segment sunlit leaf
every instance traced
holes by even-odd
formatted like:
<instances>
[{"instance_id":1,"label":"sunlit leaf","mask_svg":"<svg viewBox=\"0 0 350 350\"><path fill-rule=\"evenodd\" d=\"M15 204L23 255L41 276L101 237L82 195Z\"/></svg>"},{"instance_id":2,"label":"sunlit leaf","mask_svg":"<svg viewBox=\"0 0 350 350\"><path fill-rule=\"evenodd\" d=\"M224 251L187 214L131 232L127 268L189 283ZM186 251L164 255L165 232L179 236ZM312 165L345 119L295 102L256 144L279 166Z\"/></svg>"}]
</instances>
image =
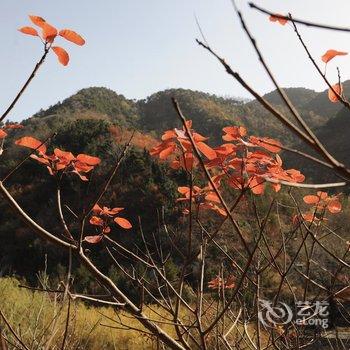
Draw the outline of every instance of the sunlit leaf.
<instances>
[{"instance_id":1,"label":"sunlit leaf","mask_svg":"<svg viewBox=\"0 0 350 350\"><path fill-rule=\"evenodd\" d=\"M35 36L39 36L39 35L36 29L32 27L28 26L24 26L26 27L23 27L19 29L18 30L24 34Z\"/></svg>"},{"instance_id":2,"label":"sunlit leaf","mask_svg":"<svg viewBox=\"0 0 350 350\"><path fill-rule=\"evenodd\" d=\"M283 17L286 17L280 14L274 14L269 17L269 20L272 22L277 22L281 24L282 25L284 25L289 21L285 18Z\"/></svg>"},{"instance_id":3,"label":"sunlit leaf","mask_svg":"<svg viewBox=\"0 0 350 350\"><path fill-rule=\"evenodd\" d=\"M15 141L15 144L21 146L33 149L35 149L42 153L46 153L46 146L42 144L42 142L34 138L29 136L25 136Z\"/></svg>"},{"instance_id":4,"label":"sunlit leaf","mask_svg":"<svg viewBox=\"0 0 350 350\"><path fill-rule=\"evenodd\" d=\"M45 19L43 19L43 18L39 16L29 15L29 17L33 24L34 24L42 28L45 23L46 23Z\"/></svg>"},{"instance_id":5,"label":"sunlit leaf","mask_svg":"<svg viewBox=\"0 0 350 350\"><path fill-rule=\"evenodd\" d=\"M60 63L65 66L68 64L69 60L69 56L67 52L62 48L57 46L52 47L52 49L57 56Z\"/></svg>"},{"instance_id":6,"label":"sunlit leaf","mask_svg":"<svg viewBox=\"0 0 350 350\"><path fill-rule=\"evenodd\" d=\"M337 83L338 84L333 85L331 90L331 87L328 91L328 97L331 102L335 103L339 101L339 96L338 98L337 94L341 97L343 90L343 88L341 84ZM336 93L333 92L335 91Z\"/></svg>"},{"instance_id":7,"label":"sunlit leaf","mask_svg":"<svg viewBox=\"0 0 350 350\"><path fill-rule=\"evenodd\" d=\"M42 25L42 36L44 40L50 43L52 43L57 35L58 33L57 29L51 25L46 22Z\"/></svg>"},{"instance_id":8,"label":"sunlit leaf","mask_svg":"<svg viewBox=\"0 0 350 350\"><path fill-rule=\"evenodd\" d=\"M341 212L342 206L339 200L337 199L334 199L330 200L327 206L328 211L334 214L337 213Z\"/></svg>"},{"instance_id":9,"label":"sunlit leaf","mask_svg":"<svg viewBox=\"0 0 350 350\"><path fill-rule=\"evenodd\" d=\"M347 52L339 51L331 49L327 51L326 52L321 58L323 62L327 63L335 57L337 56L341 56L349 54Z\"/></svg>"},{"instance_id":10,"label":"sunlit leaf","mask_svg":"<svg viewBox=\"0 0 350 350\"><path fill-rule=\"evenodd\" d=\"M7 134L4 130L0 129L0 139L2 139L6 137L7 135Z\"/></svg>"},{"instance_id":11,"label":"sunlit leaf","mask_svg":"<svg viewBox=\"0 0 350 350\"><path fill-rule=\"evenodd\" d=\"M216 152L210 147L204 143L202 142L197 142L196 145L199 150L210 160L212 160L216 158L217 156Z\"/></svg>"},{"instance_id":12,"label":"sunlit leaf","mask_svg":"<svg viewBox=\"0 0 350 350\"><path fill-rule=\"evenodd\" d=\"M307 204L316 204L320 202L320 197L316 195L307 195L303 197L303 201Z\"/></svg>"},{"instance_id":13,"label":"sunlit leaf","mask_svg":"<svg viewBox=\"0 0 350 350\"><path fill-rule=\"evenodd\" d=\"M92 216L89 222L90 222L90 224L98 226L103 226L104 224L104 220L101 218L97 216Z\"/></svg>"},{"instance_id":14,"label":"sunlit leaf","mask_svg":"<svg viewBox=\"0 0 350 350\"><path fill-rule=\"evenodd\" d=\"M59 32L59 35L66 39L67 40L81 46L85 44L85 40L77 33L74 31L68 29L64 29Z\"/></svg>"},{"instance_id":15,"label":"sunlit leaf","mask_svg":"<svg viewBox=\"0 0 350 350\"><path fill-rule=\"evenodd\" d=\"M101 235L96 235L94 236L87 236L84 238L84 242L85 241L91 244L96 244L100 242L102 240L103 236Z\"/></svg>"},{"instance_id":16,"label":"sunlit leaf","mask_svg":"<svg viewBox=\"0 0 350 350\"><path fill-rule=\"evenodd\" d=\"M114 219L115 223L116 223L120 226L125 229L131 229L132 227L131 223L126 219L125 218L117 217L115 218Z\"/></svg>"},{"instance_id":17,"label":"sunlit leaf","mask_svg":"<svg viewBox=\"0 0 350 350\"><path fill-rule=\"evenodd\" d=\"M91 166L95 166L99 164L100 164L101 161L100 158L92 156L91 156L84 154L80 154L77 156L77 160L81 162Z\"/></svg>"}]
</instances>

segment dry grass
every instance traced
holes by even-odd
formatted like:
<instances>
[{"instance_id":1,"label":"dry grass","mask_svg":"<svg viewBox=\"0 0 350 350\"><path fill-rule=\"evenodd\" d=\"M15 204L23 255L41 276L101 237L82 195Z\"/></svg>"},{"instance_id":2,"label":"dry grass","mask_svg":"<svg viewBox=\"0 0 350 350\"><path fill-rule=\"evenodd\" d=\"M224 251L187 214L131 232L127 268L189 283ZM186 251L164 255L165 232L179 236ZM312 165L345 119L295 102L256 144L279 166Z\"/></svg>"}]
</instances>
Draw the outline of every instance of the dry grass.
<instances>
[{"instance_id":1,"label":"dry grass","mask_svg":"<svg viewBox=\"0 0 350 350\"><path fill-rule=\"evenodd\" d=\"M58 299L58 295L33 291L18 287L19 281L14 278L0 278L0 307L3 313L27 346L31 349L61 349L67 315L67 301L63 305ZM112 308L100 307L88 307L83 302L73 301L71 305L68 331L65 350L76 349L151 349L156 348L156 342L144 334L134 330L118 329L102 326L101 324L114 327L120 327L115 321L118 317ZM129 317L124 313L120 312L118 314L123 323L131 327L140 328L139 322ZM14 342L13 338L4 324L0 322L5 331L4 335ZM171 326L163 326L168 332L172 332ZM152 318L160 318L153 313Z\"/></svg>"}]
</instances>

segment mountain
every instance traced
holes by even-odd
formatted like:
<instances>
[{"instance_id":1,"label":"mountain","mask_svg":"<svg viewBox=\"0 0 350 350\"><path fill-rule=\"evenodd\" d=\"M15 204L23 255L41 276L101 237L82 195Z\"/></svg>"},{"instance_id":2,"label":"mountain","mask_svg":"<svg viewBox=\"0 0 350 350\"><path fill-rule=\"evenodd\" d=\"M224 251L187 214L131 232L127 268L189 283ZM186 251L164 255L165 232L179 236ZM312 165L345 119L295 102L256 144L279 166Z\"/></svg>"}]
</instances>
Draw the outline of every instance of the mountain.
<instances>
[{"instance_id":1,"label":"mountain","mask_svg":"<svg viewBox=\"0 0 350 350\"><path fill-rule=\"evenodd\" d=\"M350 133L350 111L345 107L340 107L340 109L333 118L329 119L326 123L316 130L316 135L330 154L334 156L339 161L346 165L345 166L350 167L350 141L349 137ZM288 166L298 166L306 176L318 182L336 182L340 181L333 171L314 162L311 162L305 159L295 155L289 155L287 159ZM294 147L318 158L321 158L308 146L300 142Z\"/></svg>"},{"instance_id":2,"label":"mountain","mask_svg":"<svg viewBox=\"0 0 350 350\"><path fill-rule=\"evenodd\" d=\"M45 110L41 110L32 117L37 118L48 118L57 117L72 118L76 117L79 118L106 119L122 126L131 127L137 124L139 117L137 108L134 102L125 98L123 95L120 95L110 89L102 87L91 87L80 90L77 93L54 105Z\"/></svg>"},{"instance_id":3,"label":"mountain","mask_svg":"<svg viewBox=\"0 0 350 350\"><path fill-rule=\"evenodd\" d=\"M42 110L23 122L26 127L20 134L31 134L40 138L46 138L50 133L59 131L65 125L76 120L88 120L103 121L108 124L110 132L118 143L126 143L131 134L132 130L136 130L133 144L140 149L149 148L155 145L164 131L176 127L181 127L180 119L177 115L171 102L172 96L177 99L184 114L187 119L192 119L194 128L202 134L209 137L209 143L214 144L222 143L222 128L229 125L244 125L250 134L275 138L282 141L284 145L312 152L303 144L272 115L268 112L255 100L246 102L238 99L221 97L203 92L186 89L170 89L158 92L142 100L131 100L109 89L101 87L90 87L82 90L45 110ZM350 145L345 136L334 137L334 130L346 130L348 118L340 103L333 103L328 100L328 90L320 92L300 87L298 88L286 88L285 91L307 123L334 152L339 153L343 162L347 162L349 158L346 144ZM264 95L264 98L295 123L295 122L276 90ZM293 166L300 166L298 157L285 153L286 161ZM345 92L350 91L350 80L343 83ZM314 168L310 168L311 172L315 176ZM309 167L308 162L305 167Z\"/></svg>"},{"instance_id":4,"label":"mountain","mask_svg":"<svg viewBox=\"0 0 350 350\"><path fill-rule=\"evenodd\" d=\"M28 155L28 150L14 145L14 140L28 134L43 140L57 132L49 144L49 153L56 147L78 154L85 153L100 157L103 161L94 172L91 183L87 188L73 173L64 178L62 197L64 202L73 212L80 213L84 207L102 187L107 175L115 164L123 146L135 130L133 146L122 163L114 180L104 199L104 205L126 207L125 214L137 228L139 215L144 225L146 235L157 227L158 221L153 219L159 214L160 207L164 209L168 222L177 226L181 212L176 212L174 204L178 195L176 187L185 185L187 176L184 172L171 170L167 165L149 156L148 149L155 145L164 131L181 125L172 105L170 97L176 97L187 119L192 119L194 128L204 135L210 137L209 142L217 144L222 142L222 127L230 125L245 125L250 134L272 137L303 151L309 150L255 101L246 102L231 98L225 98L197 91L182 89L170 89L156 93L143 100L131 100L107 88L93 87L84 89L45 110L22 122L25 128L11 131L6 139L0 165L0 179ZM348 139L350 113L338 103L330 104L327 98L327 92L318 93L312 90L301 88L291 88L286 91L305 119L330 149L339 155L340 159L350 165L350 143ZM45 227L55 232L61 232L60 218L47 215L48 212L57 213L56 179L48 174L47 169L32 160L27 160L20 171L15 171L6 183L14 195L18 197L24 209ZM0 239L3 243L0 247L0 274L20 271L26 276L32 276L43 267L42 255L51 247L37 243L29 229L22 226L14 217L4 202L0 202ZM298 169L309 171L317 179L322 174L326 174L311 163L284 153L283 159ZM274 91L263 96L278 109L288 114L277 93ZM54 270L59 262L64 263L66 257L51 250L49 264ZM128 236L115 229L112 234L128 241ZM23 260L32 262L23 267ZM135 240L140 239L139 235L135 235ZM64 215L72 215L67 210Z\"/></svg>"},{"instance_id":5,"label":"mountain","mask_svg":"<svg viewBox=\"0 0 350 350\"><path fill-rule=\"evenodd\" d=\"M192 119L194 127L199 132L211 138L209 142L217 143L221 141L222 127L232 124L246 126L251 133L263 136L268 136L282 139L289 145L296 142L295 138L269 113L255 100L246 102L238 99L220 97L211 94L185 89L170 89L158 92L142 100L130 100L109 89L100 87L92 87L81 90L61 102L37 113L31 118L25 122L26 125L43 124L49 125L51 129L70 119L102 119L120 127L128 129L135 129L143 133L159 137L164 130L180 126L180 121L171 103L171 98L175 97L178 101L184 114L187 119ZM327 100L326 92L318 93L312 90L303 88L287 88L286 92L307 122L312 127L319 127L327 122L329 118L333 116L333 112L321 113L318 107L321 102L334 110L339 109ZM263 96L279 110L291 118L290 114L282 102L277 91L273 91ZM317 111L312 110L314 105Z\"/></svg>"},{"instance_id":6,"label":"mountain","mask_svg":"<svg viewBox=\"0 0 350 350\"><path fill-rule=\"evenodd\" d=\"M338 103L332 103L328 98L328 89L318 94L312 99L303 106L303 110L310 112L323 116L333 117L342 109L342 104ZM350 80L349 80L342 83L345 96L349 96L350 92Z\"/></svg>"}]
</instances>

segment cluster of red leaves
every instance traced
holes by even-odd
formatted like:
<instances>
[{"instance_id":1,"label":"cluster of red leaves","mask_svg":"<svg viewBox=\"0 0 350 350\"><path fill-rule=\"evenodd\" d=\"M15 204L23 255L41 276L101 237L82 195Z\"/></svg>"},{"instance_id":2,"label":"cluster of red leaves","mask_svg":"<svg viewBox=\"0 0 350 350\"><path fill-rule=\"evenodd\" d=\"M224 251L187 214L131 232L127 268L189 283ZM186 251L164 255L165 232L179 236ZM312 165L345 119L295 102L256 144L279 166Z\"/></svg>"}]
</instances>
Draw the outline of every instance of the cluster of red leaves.
<instances>
[{"instance_id":1,"label":"cluster of red leaves","mask_svg":"<svg viewBox=\"0 0 350 350\"><path fill-rule=\"evenodd\" d=\"M19 139L15 142L15 144L35 150L39 154L33 154L29 157L46 166L51 175L56 175L59 171L76 173L84 182L88 180L84 174L88 173L102 161L99 158L84 154L80 154L75 157L71 152L63 151L57 148L54 151L52 155L48 155L46 146L40 141L32 137L25 136Z\"/></svg>"},{"instance_id":2,"label":"cluster of red leaves","mask_svg":"<svg viewBox=\"0 0 350 350\"><path fill-rule=\"evenodd\" d=\"M223 277L218 276L209 282L208 283L208 287L211 289L233 289L235 286L235 278L234 276L230 276L226 279L221 278Z\"/></svg>"},{"instance_id":3,"label":"cluster of red leaves","mask_svg":"<svg viewBox=\"0 0 350 350\"><path fill-rule=\"evenodd\" d=\"M227 179L228 185L235 189L243 190L248 188L255 194L260 195L264 193L266 178L277 181L271 185L276 192L280 191L281 186L279 182L281 180L289 182L303 182L305 178L299 171L294 169L284 170L282 166L282 158L277 154L281 149L281 145L278 141L265 137L247 136L246 128L233 126L223 128L224 133L223 140L232 142L228 144L226 143L215 149L219 156L214 161L208 162L208 168L212 168L216 174L214 178L215 183L219 186L222 179Z\"/></svg>"},{"instance_id":4,"label":"cluster of red leaves","mask_svg":"<svg viewBox=\"0 0 350 350\"><path fill-rule=\"evenodd\" d=\"M282 166L282 160L277 153L281 150L281 145L278 141L265 137L247 136L247 131L244 127L232 126L223 128L224 133L223 140L228 142L216 148L211 148L203 142L208 139L192 130L191 132L197 148L206 158L205 162L208 169L212 170L214 183L219 187L222 180L226 180L228 185L233 188L243 190L250 189L255 194L260 195L264 193L265 183L267 178L275 182L272 186L276 192L280 190L281 185L277 182L281 180L289 182L303 182L305 178L298 170L293 169L285 170ZM172 167L177 168L181 167L188 171L198 163L193 154L192 146L184 130L175 129L166 131L162 137L162 143L152 149L150 153L157 156L162 160L170 158ZM202 197L202 190L194 191ZM188 121L188 127L192 126L191 121Z\"/></svg>"},{"instance_id":5,"label":"cluster of red leaves","mask_svg":"<svg viewBox=\"0 0 350 350\"><path fill-rule=\"evenodd\" d=\"M324 219L324 214L326 210L332 214L336 214L342 211L342 206L339 200L339 195L329 196L326 192L318 191L316 195L307 195L303 197L303 201L307 204L312 206L311 211L304 214L302 214L304 220L310 222L316 222L320 221Z\"/></svg>"},{"instance_id":6,"label":"cluster of red leaves","mask_svg":"<svg viewBox=\"0 0 350 350\"><path fill-rule=\"evenodd\" d=\"M220 200L214 191L209 187L201 188L197 186L192 186L192 194L190 187L184 187L178 187L178 192L184 196L177 199L177 201L190 201L191 199L194 204L198 206L198 210L202 209L207 210L211 210L219 214L219 215L226 216L226 213L222 207ZM182 212L185 214L189 214L189 210L187 208Z\"/></svg>"},{"instance_id":7,"label":"cluster of red leaves","mask_svg":"<svg viewBox=\"0 0 350 350\"><path fill-rule=\"evenodd\" d=\"M85 44L85 41L79 34L72 30L68 29L64 29L59 31L41 17L37 16L28 16L34 25L38 26L41 30L41 36L35 28L28 26L23 27L18 30L25 34L39 37L47 46L48 43L56 55L60 63L65 66L69 63L69 56L67 52L62 47L56 46L52 46L55 39L58 35L71 42L77 45L81 46Z\"/></svg>"},{"instance_id":8,"label":"cluster of red leaves","mask_svg":"<svg viewBox=\"0 0 350 350\"><path fill-rule=\"evenodd\" d=\"M340 100L339 96L342 96L343 92L343 88L341 83L339 81L338 83L332 86L332 88L329 88L328 93L328 97L331 102L335 103L339 101ZM322 61L327 65L327 63L337 56L344 56L349 54L346 52L336 50L332 49L328 49L321 57Z\"/></svg>"},{"instance_id":9,"label":"cluster of red leaves","mask_svg":"<svg viewBox=\"0 0 350 350\"><path fill-rule=\"evenodd\" d=\"M0 129L0 140L5 138L8 134L8 130L20 129L24 127L23 125L16 123L8 123L10 124L6 124L1 128Z\"/></svg>"},{"instance_id":10,"label":"cluster of red leaves","mask_svg":"<svg viewBox=\"0 0 350 350\"><path fill-rule=\"evenodd\" d=\"M170 166L174 169L184 168L185 170L190 171L197 164L197 160L193 155L192 145L186 133L185 128L181 130L174 128L176 129L166 131L162 136L162 143L151 149L150 154L154 156L159 156L159 158L163 160L171 158ZM199 151L208 159L212 160L216 158L216 152L204 142L209 138L207 138L191 130L191 134ZM192 126L192 121L187 121L187 126L190 130Z\"/></svg>"},{"instance_id":11,"label":"cluster of red leaves","mask_svg":"<svg viewBox=\"0 0 350 350\"><path fill-rule=\"evenodd\" d=\"M103 238L105 234L109 234L111 232L110 223L112 221L122 228L125 229L131 229L132 227L131 223L126 219L117 215L125 208L109 208L105 206L101 208L97 203L92 210L93 215L90 219L90 224L96 227L98 231L97 235L90 236L86 236L83 240L87 242L93 244L99 243Z\"/></svg>"},{"instance_id":12,"label":"cluster of red leaves","mask_svg":"<svg viewBox=\"0 0 350 350\"><path fill-rule=\"evenodd\" d=\"M327 192L318 191L316 195L307 195L303 197L303 200L306 204L311 206L309 211L301 214L303 220L308 222L317 223L326 219L324 216L327 211L332 214L336 214L341 212L342 208L341 202L339 200L340 195L328 196ZM293 219L294 223L298 223L300 218L296 215Z\"/></svg>"}]
</instances>

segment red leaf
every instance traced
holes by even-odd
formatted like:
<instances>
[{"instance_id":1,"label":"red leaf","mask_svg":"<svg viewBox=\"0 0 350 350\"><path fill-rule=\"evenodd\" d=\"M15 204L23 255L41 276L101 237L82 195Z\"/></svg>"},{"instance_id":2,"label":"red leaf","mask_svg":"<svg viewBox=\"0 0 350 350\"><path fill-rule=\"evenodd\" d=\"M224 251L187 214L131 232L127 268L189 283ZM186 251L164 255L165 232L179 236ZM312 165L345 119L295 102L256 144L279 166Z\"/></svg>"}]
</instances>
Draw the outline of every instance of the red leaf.
<instances>
[{"instance_id":1,"label":"red leaf","mask_svg":"<svg viewBox=\"0 0 350 350\"><path fill-rule=\"evenodd\" d=\"M320 199L320 197L316 195L307 195L303 197L303 201L307 204L315 204L319 203Z\"/></svg>"},{"instance_id":2,"label":"red leaf","mask_svg":"<svg viewBox=\"0 0 350 350\"><path fill-rule=\"evenodd\" d=\"M95 204L92 210L94 213L100 214L102 210L102 208L97 204Z\"/></svg>"},{"instance_id":3,"label":"red leaf","mask_svg":"<svg viewBox=\"0 0 350 350\"><path fill-rule=\"evenodd\" d=\"M15 144L21 146L37 150L42 153L46 153L46 146L40 141L34 138L29 136L25 136L15 141Z\"/></svg>"},{"instance_id":4,"label":"red leaf","mask_svg":"<svg viewBox=\"0 0 350 350\"><path fill-rule=\"evenodd\" d=\"M0 139L4 139L7 135L7 133L1 129L0 130Z\"/></svg>"},{"instance_id":5,"label":"red leaf","mask_svg":"<svg viewBox=\"0 0 350 350\"><path fill-rule=\"evenodd\" d=\"M65 66L68 64L69 60L69 56L67 52L62 48L57 46L52 47L52 49L57 56L60 63Z\"/></svg>"},{"instance_id":6,"label":"red leaf","mask_svg":"<svg viewBox=\"0 0 350 350\"><path fill-rule=\"evenodd\" d=\"M59 35L66 39L67 40L72 42L80 46L84 45L85 43L85 41L80 35L73 31L68 29L64 29L59 32Z\"/></svg>"},{"instance_id":7,"label":"red leaf","mask_svg":"<svg viewBox=\"0 0 350 350\"><path fill-rule=\"evenodd\" d=\"M107 214L108 215L113 216L124 210L124 208L118 207L112 208L112 209L105 207L103 207L103 213Z\"/></svg>"},{"instance_id":8,"label":"red leaf","mask_svg":"<svg viewBox=\"0 0 350 350\"><path fill-rule=\"evenodd\" d=\"M190 188L185 186L181 187L178 187L178 192L184 195L190 192Z\"/></svg>"},{"instance_id":9,"label":"red leaf","mask_svg":"<svg viewBox=\"0 0 350 350\"><path fill-rule=\"evenodd\" d=\"M249 186L252 192L257 195L260 195L264 193L264 184L265 180L256 176L253 176L255 177L251 179L249 183Z\"/></svg>"},{"instance_id":10,"label":"red leaf","mask_svg":"<svg viewBox=\"0 0 350 350\"><path fill-rule=\"evenodd\" d=\"M77 161L74 163L74 167L76 171L81 172L86 172L84 173L90 172L93 168L93 166L88 165L85 163L79 162L81 161Z\"/></svg>"},{"instance_id":11,"label":"red leaf","mask_svg":"<svg viewBox=\"0 0 350 350\"><path fill-rule=\"evenodd\" d=\"M271 15L269 18L270 21L273 22L277 22L281 24L282 25L284 25L289 21L285 18L282 17L286 17L280 14L274 14L276 15Z\"/></svg>"},{"instance_id":12,"label":"red leaf","mask_svg":"<svg viewBox=\"0 0 350 350\"><path fill-rule=\"evenodd\" d=\"M95 216L92 216L89 222L90 222L90 224L98 226L103 226L104 224L104 220L99 217Z\"/></svg>"},{"instance_id":13,"label":"red leaf","mask_svg":"<svg viewBox=\"0 0 350 350\"><path fill-rule=\"evenodd\" d=\"M331 102L335 103L339 101L339 96L338 98L337 93L340 97L342 95L343 89L341 84L338 83L332 86L333 90L331 89L328 90L328 97ZM337 94L336 94L332 91L334 90Z\"/></svg>"},{"instance_id":14,"label":"red leaf","mask_svg":"<svg viewBox=\"0 0 350 350\"><path fill-rule=\"evenodd\" d=\"M54 151L54 153L58 158L63 159L69 162L70 162L76 159L75 158L74 155L70 152L63 151L57 148Z\"/></svg>"},{"instance_id":15,"label":"red leaf","mask_svg":"<svg viewBox=\"0 0 350 350\"><path fill-rule=\"evenodd\" d=\"M327 206L328 211L334 214L340 212L342 208L342 206L338 199L333 199L331 200L330 200Z\"/></svg>"},{"instance_id":16,"label":"red leaf","mask_svg":"<svg viewBox=\"0 0 350 350\"><path fill-rule=\"evenodd\" d=\"M345 52L339 51L331 49L327 51L326 52L321 58L323 62L327 63L334 58L334 57L339 56L347 55L349 53Z\"/></svg>"},{"instance_id":17,"label":"red leaf","mask_svg":"<svg viewBox=\"0 0 350 350\"><path fill-rule=\"evenodd\" d=\"M34 24L42 28L45 23L46 23L45 19L43 19L43 18L39 16L29 15L29 17L33 24Z\"/></svg>"},{"instance_id":18,"label":"red leaf","mask_svg":"<svg viewBox=\"0 0 350 350\"><path fill-rule=\"evenodd\" d=\"M162 150L159 154L159 158L161 159L165 159L174 151L176 147L175 145L172 145Z\"/></svg>"},{"instance_id":19,"label":"red leaf","mask_svg":"<svg viewBox=\"0 0 350 350\"><path fill-rule=\"evenodd\" d=\"M103 236L101 235L96 235L94 236L87 236L84 238L84 242L85 241L91 244L96 244L100 242L102 240Z\"/></svg>"},{"instance_id":20,"label":"red leaf","mask_svg":"<svg viewBox=\"0 0 350 350\"><path fill-rule=\"evenodd\" d=\"M100 164L101 161L100 158L91 156L84 154L80 154L77 156L77 160L81 162L91 166L95 166L99 164Z\"/></svg>"},{"instance_id":21,"label":"red leaf","mask_svg":"<svg viewBox=\"0 0 350 350\"><path fill-rule=\"evenodd\" d=\"M35 36L39 36L37 30L35 28L28 26L24 26L26 27L23 27L19 29L18 30L24 34Z\"/></svg>"},{"instance_id":22,"label":"red leaf","mask_svg":"<svg viewBox=\"0 0 350 350\"><path fill-rule=\"evenodd\" d=\"M44 40L50 43L52 43L57 35L58 33L57 29L51 25L46 22L42 25L42 36Z\"/></svg>"},{"instance_id":23,"label":"red leaf","mask_svg":"<svg viewBox=\"0 0 350 350\"><path fill-rule=\"evenodd\" d=\"M119 217L115 217L117 218L114 218L115 223L116 223L120 226L125 229L131 229L132 227L131 223L126 219Z\"/></svg>"},{"instance_id":24,"label":"red leaf","mask_svg":"<svg viewBox=\"0 0 350 350\"><path fill-rule=\"evenodd\" d=\"M212 160L216 158L217 156L216 152L210 147L204 143L202 142L197 142L196 145L199 150L210 160Z\"/></svg>"},{"instance_id":25,"label":"red leaf","mask_svg":"<svg viewBox=\"0 0 350 350\"><path fill-rule=\"evenodd\" d=\"M249 139L249 140L252 144L257 145L264 148L269 151L273 153L278 153L281 149L281 145L279 141L270 138L264 137L259 137L251 136Z\"/></svg>"}]
</instances>

